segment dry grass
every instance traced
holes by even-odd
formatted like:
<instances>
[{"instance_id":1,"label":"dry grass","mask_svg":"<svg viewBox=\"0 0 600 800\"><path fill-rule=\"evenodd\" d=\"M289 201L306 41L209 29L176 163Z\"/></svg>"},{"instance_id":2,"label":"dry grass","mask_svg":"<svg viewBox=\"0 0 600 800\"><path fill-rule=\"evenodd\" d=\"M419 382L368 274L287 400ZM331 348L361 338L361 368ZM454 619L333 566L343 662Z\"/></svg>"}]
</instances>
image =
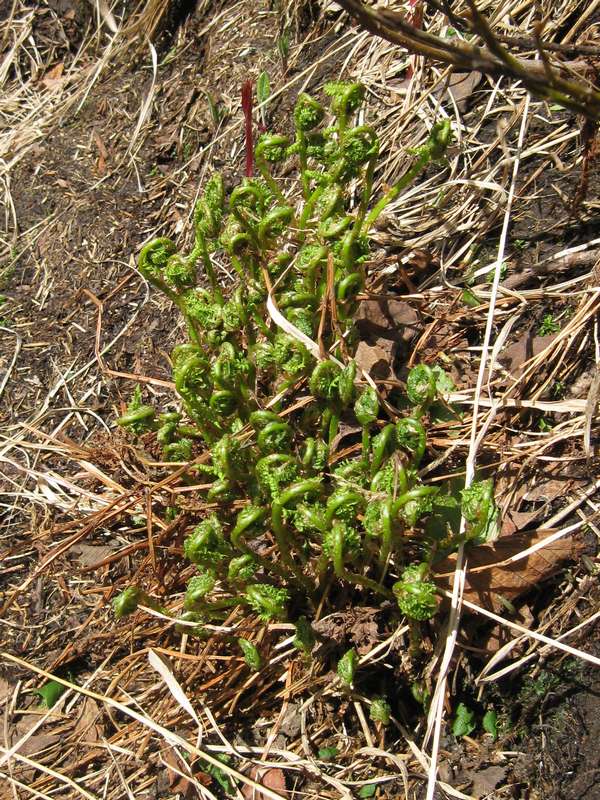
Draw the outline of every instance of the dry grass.
<instances>
[{"instance_id":1,"label":"dry grass","mask_svg":"<svg viewBox=\"0 0 600 800\"><path fill-rule=\"evenodd\" d=\"M468 553L457 560L451 615L425 670L434 697L429 721L409 732L401 719L384 731L368 720L368 698L357 695L349 703L322 663L303 664L291 646L289 625L264 625L237 610L204 641L174 632L170 618L142 610L131 621L117 625L108 609L111 596L133 581L178 610L183 582L180 536L200 506L193 487L181 483L182 470L151 460L110 432L118 399L113 390L110 404L97 388L128 377L144 382L159 397L169 398L169 382L153 374L122 369L117 351L151 306L151 317L165 311L126 263L124 276L101 295L85 287L86 316L75 316L94 341L93 353L56 365L56 380L40 388L34 408L12 399L22 353L45 346L25 327L3 323L1 397L9 398L0 445L3 478L2 567L6 588L0 622L7 679L0 686L3 708L2 797L168 798L189 786L190 796L214 797L198 764L224 753L232 759L221 768L238 782L237 797L281 797L281 789L255 789L266 769L284 772L289 797L350 798L365 784L378 783L392 797L415 797L427 780L431 798L436 785L449 797L469 797L468 789L436 780L441 734L463 651L458 638L463 608L489 616L490 611L460 598L469 574ZM380 128L386 160L377 176L380 188L404 171L408 149L423 142L434 119L449 113L457 136L445 169L430 170L421 183L398 199L375 238L381 250L372 271L373 291L409 278L402 299L420 314L422 335L413 343L409 361L452 363L461 383L449 400L462 414L432 429L436 473L464 471L467 485L480 464L495 466L498 502L506 517L532 502L537 507L527 523L549 533L538 549L585 528L596 536L598 482L593 475L599 362L597 237L565 249L570 229L591 221L598 199L584 188L591 156L581 132L567 116L528 96L520 85L486 79L465 99L449 92L449 73L347 24L330 3L322 20L291 41L286 77L275 80L277 57L258 52L251 63L255 74L267 66L276 89L270 103L335 75L366 84L369 119ZM168 59L181 57L189 45L184 26L175 37L172 56L162 57L146 38L158 32L168 4L151 0L123 21L102 2L80 45L57 74L55 45L36 38L35 11L15 0L0 32L6 47L0 67L0 177L6 204L1 258L9 270L23 253L33 262L36 307L44 309L56 276L34 247L49 236L65 237L69 222L59 209L31 229L20 229L14 176L44 138L76 117L83 104L119 71L126 76L132 52L146 65L135 111L126 113L127 143L101 176L89 180L89 195L121 173L139 177L142 154L161 115L159 102L177 88L179 75L162 82ZM209 173L213 159L241 160L239 86L247 71L234 32L249 24L256 12L242 2L222 6L204 25L211 81L198 77L201 93L219 85L226 114L209 137L176 171L153 182L153 217L137 220L147 239L165 230L189 236L186 213L173 215L174 196L185 199L194 169ZM532 631L504 615L495 620L512 634L480 669L476 684L494 681L566 644L577 657L599 664L584 644L598 617L593 576L582 561L561 583ZM525 2L479 3L499 33L527 38L538 7L549 16L544 31L548 42L572 43L593 33L588 24L597 4L565 3ZM361 653L361 663L394 670L409 638L402 627ZM231 653L230 636L242 632L266 649L269 665L255 676ZM302 29L300 4L288 3L278 19L264 5L251 23L276 32ZM52 711L39 711L30 691L51 673L69 687ZM535 334L545 313L560 321L559 332L541 340ZM538 482L561 484L552 499L527 500ZM484 274L492 280L473 289L480 303L471 309L462 302L463 291ZM539 349L503 360L531 331ZM444 36L448 24L439 12L428 17L428 31ZM182 499L183 512L170 524L163 519L175 496ZM318 748L335 744L341 753L332 764L318 757ZM526 230L534 227L528 250L513 230ZM534 226L546 209L554 210L540 232ZM61 669L78 664L77 685ZM13 529L29 531L13 546ZM464 336L467 329L478 336L475 346ZM509 557L526 563L527 551Z\"/></svg>"}]
</instances>

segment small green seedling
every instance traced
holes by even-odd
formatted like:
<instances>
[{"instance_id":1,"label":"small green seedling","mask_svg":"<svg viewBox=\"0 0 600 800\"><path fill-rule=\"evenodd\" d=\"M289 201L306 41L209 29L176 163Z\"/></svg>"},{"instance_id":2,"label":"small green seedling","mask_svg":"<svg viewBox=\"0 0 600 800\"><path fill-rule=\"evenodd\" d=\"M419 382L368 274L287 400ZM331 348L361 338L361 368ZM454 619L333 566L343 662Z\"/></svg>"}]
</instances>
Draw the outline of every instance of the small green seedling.
<instances>
[{"instance_id":1,"label":"small green seedling","mask_svg":"<svg viewBox=\"0 0 600 800\"><path fill-rule=\"evenodd\" d=\"M53 708L54 706L67 689L67 687L55 680L50 680L39 689L35 691L40 697L43 705L49 709Z\"/></svg>"},{"instance_id":2,"label":"small green seedling","mask_svg":"<svg viewBox=\"0 0 600 800\"><path fill-rule=\"evenodd\" d=\"M341 679L343 684L350 686L353 684L356 671L358 664L358 655L354 649L349 649L339 661L337 667L337 674Z\"/></svg>"},{"instance_id":3,"label":"small green seedling","mask_svg":"<svg viewBox=\"0 0 600 800\"><path fill-rule=\"evenodd\" d=\"M259 110L263 126L266 126L266 105L271 93L271 89L268 74L264 71L262 71L259 76L256 84L257 98L259 105Z\"/></svg>"},{"instance_id":4,"label":"small green seedling","mask_svg":"<svg viewBox=\"0 0 600 800\"><path fill-rule=\"evenodd\" d=\"M549 313L544 316L538 330L539 336L546 336L554 334L560 330L560 324L555 320L553 315Z\"/></svg>"},{"instance_id":5,"label":"small green seedling","mask_svg":"<svg viewBox=\"0 0 600 800\"><path fill-rule=\"evenodd\" d=\"M358 794L359 798L371 798L375 796L377 792L377 788L378 788L377 784L366 784L359 790Z\"/></svg>"},{"instance_id":6,"label":"small green seedling","mask_svg":"<svg viewBox=\"0 0 600 800\"><path fill-rule=\"evenodd\" d=\"M334 761L339 754L338 748L334 747L326 747L318 749L318 756L320 760L327 761Z\"/></svg>"},{"instance_id":7,"label":"small green seedling","mask_svg":"<svg viewBox=\"0 0 600 800\"><path fill-rule=\"evenodd\" d=\"M242 651L245 662L252 670L257 672L261 670L262 660L260 654L255 645L249 641L243 638L238 638L238 644Z\"/></svg>"},{"instance_id":8,"label":"small green seedling","mask_svg":"<svg viewBox=\"0 0 600 800\"><path fill-rule=\"evenodd\" d=\"M496 741L498 735L497 724L497 713L493 709L489 709L483 717L482 722L482 726L485 732L491 735L494 741Z\"/></svg>"},{"instance_id":9,"label":"small green seedling","mask_svg":"<svg viewBox=\"0 0 600 800\"><path fill-rule=\"evenodd\" d=\"M370 712L370 718L372 721L380 723L384 726L390 725L391 717L391 709L389 703L383 698L377 698L372 701L369 712Z\"/></svg>"},{"instance_id":10,"label":"small green seedling","mask_svg":"<svg viewBox=\"0 0 600 800\"><path fill-rule=\"evenodd\" d=\"M460 702L456 710L455 717L452 724L452 733L457 737L462 737L470 734L474 731L476 726L474 720L474 712L468 708L465 704Z\"/></svg>"}]
</instances>

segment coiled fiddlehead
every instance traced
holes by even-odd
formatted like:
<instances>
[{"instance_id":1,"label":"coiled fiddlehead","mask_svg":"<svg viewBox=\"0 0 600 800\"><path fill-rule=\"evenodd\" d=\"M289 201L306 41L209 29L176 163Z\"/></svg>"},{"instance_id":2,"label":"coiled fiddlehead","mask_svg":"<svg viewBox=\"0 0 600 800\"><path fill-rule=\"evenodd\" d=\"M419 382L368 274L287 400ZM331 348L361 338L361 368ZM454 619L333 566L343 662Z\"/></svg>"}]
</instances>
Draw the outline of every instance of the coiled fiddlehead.
<instances>
[{"instance_id":1,"label":"coiled fiddlehead","mask_svg":"<svg viewBox=\"0 0 600 800\"><path fill-rule=\"evenodd\" d=\"M358 368L352 357L354 312L367 281L370 252L369 231L385 207L431 162L442 159L450 140L449 122L436 123L426 144L416 150L409 171L378 201L372 195L380 144L375 130L354 118L365 94L360 84L331 83L324 88L331 101L329 110L309 95L299 94L294 110L294 138L268 133L259 138L253 157L261 177L245 179L227 195L220 175L211 177L193 212L194 244L190 253L180 253L170 238L157 239L142 248L139 271L177 305L187 324L190 343L178 346L172 353L173 379L187 419L179 412L159 415L136 394L119 423L138 433L154 430L166 458L188 461L208 445L211 462L188 466L187 482L195 472L207 481L197 488L216 510L184 537L184 555L201 570L187 585L183 614L198 624L237 605L249 607L264 621L282 619L324 601L326 573L370 595L391 598L389 573L403 576L394 588L401 609L415 620L434 612L426 566L407 573L411 559L425 563L432 557L423 522L440 498L440 488L423 484L416 470L426 455L426 412L449 385L438 367L421 365L410 372L406 386L411 411L401 420L381 418L387 389L356 388ZM491 486L475 485L462 495L467 539L481 540L493 531L496 515ZM288 159L297 159L299 184L295 188L286 164L285 192L277 174ZM249 666L259 669L261 658L253 644L239 640ZM298 621L298 645L308 654L315 639ZM225 273L239 278L236 288L223 288L216 269L225 260ZM332 357L315 359L297 330ZM375 718L384 725L389 713L375 707ZM352 658L348 655L347 684L353 681ZM293 404L278 415L294 388ZM134 606L134 594L117 608ZM286 326L273 307L293 325Z\"/></svg>"}]
</instances>

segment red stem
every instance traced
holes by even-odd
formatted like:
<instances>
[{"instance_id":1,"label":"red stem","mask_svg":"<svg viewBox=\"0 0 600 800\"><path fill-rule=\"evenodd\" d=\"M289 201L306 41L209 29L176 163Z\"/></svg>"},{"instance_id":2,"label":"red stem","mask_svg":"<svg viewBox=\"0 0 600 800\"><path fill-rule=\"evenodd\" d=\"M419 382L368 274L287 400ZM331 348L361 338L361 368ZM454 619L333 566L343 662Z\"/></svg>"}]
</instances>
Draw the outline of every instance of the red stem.
<instances>
[{"instance_id":1,"label":"red stem","mask_svg":"<svg viewBox=\"0 0 600 800\"><path fill-rule=\"evenodd\" d=\"M410 0L409 5L411 9L410 13L407 18L407 21L417 29L421 29L423 21L423 6L421 0ZM413 76L413 71L412 62L415 56L413 56L407 70L407 79L411 80Z\"/></svg>"},{"instance_id":2,"label":"red stem","mask_svg":"<svg viewBox=\"0 0 600 800\"><path fill-rule=\"evenodd\" d=\"M246 177L251 178L254 172L254 157L252 116L253 96L253 86L252 81L248 80L243 83L242 88L242 108L245 120L245 140L246 162Z\"/></svg>"}]
</instances>

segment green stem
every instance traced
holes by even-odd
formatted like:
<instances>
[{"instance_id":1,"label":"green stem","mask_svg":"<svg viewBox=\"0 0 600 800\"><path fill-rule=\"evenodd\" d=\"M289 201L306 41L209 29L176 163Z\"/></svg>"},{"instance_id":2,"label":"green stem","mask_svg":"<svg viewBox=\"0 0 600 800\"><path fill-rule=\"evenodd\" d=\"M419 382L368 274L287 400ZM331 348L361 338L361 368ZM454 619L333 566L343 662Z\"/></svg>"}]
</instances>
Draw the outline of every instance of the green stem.
<instances>
[{"instance_id":1,"label":"green stem","mask_svg":"<svg viewBox=\"0 0 600 800\"><path fill-rule=\"evenodd\" d=\"M393 504L392 510L393 516L396 516L399 511L408 503L414 500L417 500L430 495L435 495L439 491L437 487L427 486L420 486L409 490L402 494Z\"/></svg>"},{"instance_id":2,"label":"green stem","mask_svg":"<svg viewBox=\"0 0 600 800\"><path fill-rule=\"evenodd\" d=\"M306 201L302 212L298 222L299 238L300 243L303 243L305 236L306 227L313 213L315 206L327 187L327 185L320 185L315 188Z\"/></svg>"},{"instance_id":3,"label":"green stem","mask_svg":"<svg viewBox=\"0 0 600 800\"><path fill-rule=\"evenodd\" d=\"M364 230L369 231L375 222L388 204L395 200L398 196L416 177L428 164L432 156L428 153L423 153L417 159L413 165L403 177L381 198L368 215L365 221Z\"/></svg>"},{"instance_id":4,"label":"green stem","mask_svg":"<svg viewBox=\"0 0 600 800\"><path fill-rule=\"evenodd\" d=\"M362 226L366 216L371 197L374 177L374 173L377 161L377 156L373 156L369 161L365 170L363 191L354 226L352 230L353 242L361 234Z\"/></svg>"},{"instance_id":5,"label":"green stem","mask_svg":"<svg viewBox=\"0 0 600 800\"><path fill-rule=\"evenodd\" d=\"M205 271L212 288L215 302L221 306L224 304L224 299L211 261L203 234L197 229L196 236L196 241L193 253L194 256L198 251L201 256Z\"/></svg>"},{"instance_id":6,"label":"green stem","mask_svg":"<svg viewBox=\"0 0 600 800\"><path fill-rule=\"evenodd\" d=\"M371 468L371 476L373 477L379 470L388 450L389 445L395 435L395 426L391 423L386 425L377 438L375 448L374 446Z\"/></svg>"},{"instance_id":7,"label":"green stem","mask_svg":"<svg viewBox=\"0 0 600 800\"><path fill-rule=\"evenodd\" d=\"M389 498L381 504L382 520L382 537L379 555L379 562L384 570L392 548L393 534L393 498Z\"/></svg>"},{"instance_id":8,"label":"green stem","mask_svg":"<svg viewBox=\"0 0 600 800\"><path fill-rule=\"evenodd\" d=\"M306 134L301 130L297 130L297 137L296 141L298 146L298 153L300 166L300 170L303 194L305 200L308 200L310 193L310 181L308 175L306 174L308 170L308 162L306 138Z\"/></svg>"},{"instance_id":9,"label":"green stem","mask_svg":"<svg viewBox=\"0 0 600 800\"><path fill-rule=\"evenodd\" d=\"M271 509L271 516L272 530L278 544L281 560L292 573L296 579L311 596L314 591L314 587L294 561L291 554L291 547L293 543L284 523L283 518L283 512L287 504L295 502L305 495L321 491L321 479L309 479L290 486L277 500L273 501Z\"/></svg>"},{"instance_id":10,"label":"green stem","mask_svg":"<svg viewBox=\"0 0 600 800\"><path fill-rule=\"evenodd\" d=\"M371 441L369 429L368 425L362 427L362 459L366 464L368 461Z\"/></svg>"},{"instance_id":11,"label":"green stem","mask_svg":"<svg viewBox=\"0 0 600 800\"><path fill-rule=\"evenodd\" d=\"M361 574L351 572L346 569L344 562L344 536L342 526L335 533L335 537L333 551L331 556L335 573L337 577L350 583L356 584L370 590L379 595L392 598L393 594L388 590L384 588L377 582Z\"/></svg>"},{"instance_id":12,"label":"green stem","mask_svg":"<svg viewBox=\"0 0 600 800\"><path fill-rule=\"evenodd\" d=\"M331 413L329 421L328 432L328 443L329 447L331 447L339 429L340 413L335 409L331 409Z\"/></svg>"},{"instance_id":13,"label":"green stem","mask_svg":"<svg viewBox=\"0 0 600 800\"><path fill-rule=\"evenodd\" d=\"M344 568L343 573L340 577L347 582L359 585L374 592L376 594L380 595L389 599L393 599L394 596L392 592L382 587L380 583L365 576L355 573L349 572Z\"/></svg>"},{"instance_id":14,"label":"green stem","mask_svg":"<svg viewBox=\"0 0 600 800\"><path fill-rule=\"evenodd\" d=\"M266 164L262 158L256 158L256 164L262 176L269 188L281 203L287 203L287 199L272 176Z\"/></svg>"}]
</instances>

